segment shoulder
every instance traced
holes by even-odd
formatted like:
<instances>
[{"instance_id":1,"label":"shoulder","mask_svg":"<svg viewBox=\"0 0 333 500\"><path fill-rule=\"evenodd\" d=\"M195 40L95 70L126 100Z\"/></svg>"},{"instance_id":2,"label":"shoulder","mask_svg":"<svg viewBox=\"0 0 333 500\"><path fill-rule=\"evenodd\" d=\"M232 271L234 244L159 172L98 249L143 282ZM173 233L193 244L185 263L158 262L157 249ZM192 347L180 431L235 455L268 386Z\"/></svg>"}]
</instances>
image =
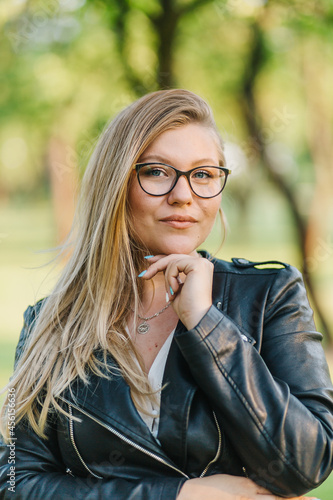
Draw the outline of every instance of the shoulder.
<instances>
[{"instance_id":1,"label":"shoulder","mask_svg":"<svg viewBox=\"0 0 333 500\"><path fill-rule=\"evenodd\" d=\"M200 251L200 254L211 261L214 265L214 273L227 273L239 275L280 275L278 274L301 276L300 271L296 268L289 264L278 260L258 261L251 261L245 258L239 257L233 257L231 261L227 261L213 257L206 251Z\"/></svg>"},{"instance_id":2,"label":"shoulder","mask_svg":"<svg viewBox=\"0 0 333 500\"><path fill-rule=\"evenodd\" d=\"M217 283L221 281L235 287L246 291L262 289L270 290L270 293L279 294L282 290L286 291L290 287L299 288L303 293L305 289L302 274L296 267L278 260L258 261L251 261L245 258L232 258L230 262L212 257L206 252L201 252L202 256L210 259L214 266L214 279Z\"/></svg>"},{"instance_id":3,"label":"shoulder","mask_svg":"<svg viewBox=\"0 0 333 500\"><path fill-rule=\"evenodd\" d=\"M26 327L31 325L36 319L37 318L42 307L45 302L46 298L44 298L37 301L33 306L29 305L26 310L25 310L23 315L24 317L24 326Z\"/></svg>"},{"instance_id":4,"label":"shoulder","mask_svg":"<svg viewBox=\"0 0 333 500\"><path fill-rule=\"evenodd\" d=\"M306 290L301 272L293 266L276 260L264 261L253 261L243 258L233 258L230 262L212 258L214 266L213 295L216 304L223 304L223 310L235 320L237 324L241 325L258 341L259 335L254 326L258 326L261 320L265 320L265 324L277 318L284 319L289 331L294 321L293 331L315 331L313 320L313 312L309 302ZM279 327L282 332L282 328L280 323Z\"/></svg>"},{"instance_id":5,"label":"shoulder","mask_svg":"<svg viewBox=\"0 0 333 500\"><path fill-rule=\"evenodd\" d=\"M36 321L39 315L41 309L47 298L43 298L31 306L28 306L23 315L24 319L24 322L16 349L15 360L15 365L18 359L21 355L25 345L30 337L31 333L33 330Z\"/></svg>"}]
</instances>

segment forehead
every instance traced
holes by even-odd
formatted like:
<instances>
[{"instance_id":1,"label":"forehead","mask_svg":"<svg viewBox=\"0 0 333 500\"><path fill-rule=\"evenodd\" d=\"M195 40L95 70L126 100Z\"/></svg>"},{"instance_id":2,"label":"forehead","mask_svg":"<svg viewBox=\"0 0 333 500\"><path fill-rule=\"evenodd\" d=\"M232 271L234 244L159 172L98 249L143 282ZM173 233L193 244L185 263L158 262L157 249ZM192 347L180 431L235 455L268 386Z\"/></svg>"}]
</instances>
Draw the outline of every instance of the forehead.
<instances>
[{"instance_id":1,"label":"forehead","mask_svg":"<svg viewBox=\"0 0 333 500\"><path fill-rule=\"evenodd\" d=\"M168 130L161 134L151 143L140 157L140 161L161 161L165 163L170 163L176 166L183 163L192 164L206 160L210 163L218 164L221 156L215 132L211 129L199 124L192 123Z\"/></svg>"}]
</instances>

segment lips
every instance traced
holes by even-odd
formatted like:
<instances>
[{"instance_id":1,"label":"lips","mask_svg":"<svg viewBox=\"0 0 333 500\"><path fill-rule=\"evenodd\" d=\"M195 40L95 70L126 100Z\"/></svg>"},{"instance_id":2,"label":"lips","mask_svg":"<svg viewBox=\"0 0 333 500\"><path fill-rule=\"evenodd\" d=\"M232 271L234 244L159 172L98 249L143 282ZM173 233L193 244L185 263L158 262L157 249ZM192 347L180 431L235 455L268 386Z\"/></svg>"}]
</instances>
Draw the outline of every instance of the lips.
<instances>
[{"instance_id":1,"label":"lips","mask_svg":"<svg viewBox=\"0 0 333 500\"><path fill-rule=\"evenodd\" d=\"M160 220L163 221L174 221L191 222L196 222L198 221L194 218L190 216L172 215L173 216L166 217Z\"/></svg>"},{"instance_id":2,"label":"lips","mask_svg":"<svg viewBox=\"0 0 333 500\"><path fill-rule=\"evenodd\" d=\"M173 216L166 217L162 219L160 219L161 222L172 227L179 229L183 229L188 228L192 226L199 221L196 220L196 219L190 216L172 215Z\"/></svg>"}]
</instances>

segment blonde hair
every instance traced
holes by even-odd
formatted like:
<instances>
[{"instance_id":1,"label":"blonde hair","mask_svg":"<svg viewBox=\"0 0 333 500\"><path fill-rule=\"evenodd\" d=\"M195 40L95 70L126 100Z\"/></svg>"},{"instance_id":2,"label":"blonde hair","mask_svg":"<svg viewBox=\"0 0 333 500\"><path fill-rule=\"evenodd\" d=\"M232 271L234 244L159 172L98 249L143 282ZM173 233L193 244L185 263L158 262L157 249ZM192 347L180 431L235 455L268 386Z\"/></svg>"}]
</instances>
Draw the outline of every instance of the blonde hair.
<instances>
[{"instance_id":1,"label":"blonde hair","mask_svg":"<svg viewBox=\"0 0 333 500\"><path fill-rule=\"evenodd\" d=\"M52 407L66 414L57 401L58 396L78 377L88 383L88 369L102 377L111 376L116 367L107 367L107 355L110 354L117 363L120 371L130 387L133 398L138 408L142 407L143 397L151 393L147 378L139 368L133 356L134 347L125 329L132 307L137 313L140 297L140 290L137 278L146 250L133 234L127 194L133 166L151 142L166 130L194 122L200 123L214 131L220 153L221 166L224 162L222 142L218 133L211 110L205 101L189 91L173 89L148 94L133 103L121 112L105 129L92 155L83 178L80 197L71 234L74 238L73 251L52 293L44 302L29 335L26 345L7 388L15 389L16 399L16 423L25 416L36 433L43 437L48 414ZM6 400L2 410L1 433L8 440ZM96 354L97 348L105 354L101 360Z\"/></svg>"}]
</instances>

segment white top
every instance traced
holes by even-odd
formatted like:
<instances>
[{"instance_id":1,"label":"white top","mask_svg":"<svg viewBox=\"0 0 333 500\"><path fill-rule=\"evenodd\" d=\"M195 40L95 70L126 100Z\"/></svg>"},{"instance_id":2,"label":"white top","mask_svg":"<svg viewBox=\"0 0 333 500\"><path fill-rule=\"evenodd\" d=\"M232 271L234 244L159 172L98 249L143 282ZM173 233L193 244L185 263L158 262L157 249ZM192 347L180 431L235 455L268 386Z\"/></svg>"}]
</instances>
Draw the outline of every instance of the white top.
<instances>
[{"instance_id":1,"label":"white top","mask_svg":"<svg viewBox=\"0 0 333 500\"><path fill-rule=\"evenodd\" d=\"M175 330L175 328L167 338L157 355L148 373L148 379L152 389L155 393L156 403L153 403L148 397L146 401L146 409L152 416L138 411L141 417L148 427L155 438L157 436L159 425L159 415L161 395L161 390L166 363Z\"/></svg>"}]
</instances>

